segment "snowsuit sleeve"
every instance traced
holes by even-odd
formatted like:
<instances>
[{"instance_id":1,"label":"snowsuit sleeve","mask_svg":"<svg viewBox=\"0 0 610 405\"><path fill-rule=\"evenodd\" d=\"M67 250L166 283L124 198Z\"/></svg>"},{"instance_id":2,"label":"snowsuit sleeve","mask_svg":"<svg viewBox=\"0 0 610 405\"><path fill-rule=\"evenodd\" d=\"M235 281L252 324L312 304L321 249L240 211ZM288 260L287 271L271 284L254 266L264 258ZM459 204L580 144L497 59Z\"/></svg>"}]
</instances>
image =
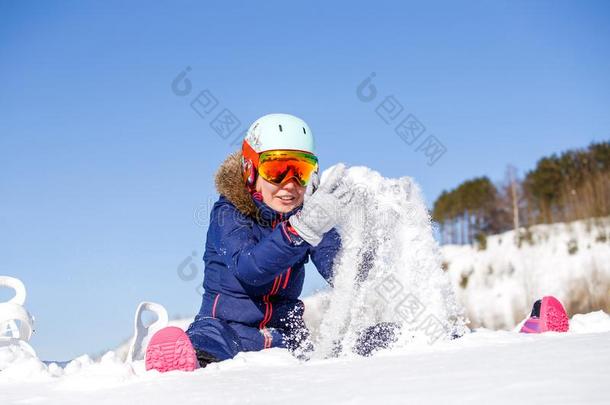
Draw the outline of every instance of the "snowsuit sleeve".
<instances>
[{"instance_id":1,"label":"snowsuit sleeve","mask_svg":"<svg viewBox=\"0 0 610 405\"><path fill-rule=\"evenodd\" d=\"M305 243L295 243L287 233L285 223L278 225L270 234L258 240L253 231L253 220L240 213L233 205L226 201L220 201L216 203L212 211L208 236L212 245L223 260L228 269L241 281L249 285L258 286L271 282L278 275L302 259L307 253L309 245Z\"/></svg>"},{"instance_id":2,"label":"snowsuit sleeve","mask_svg":"<svg viewBox=\"0 0 610 405\"><path fill-rule=\"evenodd\" d=\"M325 234L320 244L315 247L310 247L310 256L318 271L331 286L333 285L332 278L333 280L333 264L336 256L341 247L341 238L337 231L334 228Z\"/></svg>"}]
</instances>

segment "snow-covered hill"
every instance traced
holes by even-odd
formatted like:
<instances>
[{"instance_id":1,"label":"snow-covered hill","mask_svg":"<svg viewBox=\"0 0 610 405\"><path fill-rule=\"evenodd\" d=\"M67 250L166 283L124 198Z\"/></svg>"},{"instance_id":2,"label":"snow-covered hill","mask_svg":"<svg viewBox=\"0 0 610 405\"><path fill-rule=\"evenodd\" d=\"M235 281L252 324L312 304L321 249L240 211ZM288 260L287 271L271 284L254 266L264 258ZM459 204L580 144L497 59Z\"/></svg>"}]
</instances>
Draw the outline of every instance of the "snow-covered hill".
<instances>
[{"instance_id":1,"label":"snow-covered hill","mask_svg":"<svg viewBox=\"0 0 610 405\"><path fill-rule=\"evenodd\" d=\"M511 328L528 313L534 300L544 295L554 295L563 302L569 314L584 313L601 309L610 312L610 217L601 219L578 221L566 224L562 223L534 226L526 233L523 229L517 238L513 231L488 237L485 250L475 246L446 245L442 247L445 264L460 302L466 308L466 314L474 327L483 326L492 329Z\"/></svg>"}]
</instances>

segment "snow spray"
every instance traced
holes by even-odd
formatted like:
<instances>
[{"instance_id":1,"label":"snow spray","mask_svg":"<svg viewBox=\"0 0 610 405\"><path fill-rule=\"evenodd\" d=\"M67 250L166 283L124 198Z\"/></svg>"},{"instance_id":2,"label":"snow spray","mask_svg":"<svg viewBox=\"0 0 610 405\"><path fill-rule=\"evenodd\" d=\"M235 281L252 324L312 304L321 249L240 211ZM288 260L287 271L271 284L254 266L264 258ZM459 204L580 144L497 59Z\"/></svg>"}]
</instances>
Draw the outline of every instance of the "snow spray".
<instances>
[{"instance_id":1,"label":"snow spray","mask_svg":"<svg viewBox=\"0 0 610 405\"><path fill-rule=\"evenodd\" d=\"M383 322L390 322L399 326L398 338L392 347L397 348L417 342L431 344L440 339L446 339L463 334L466 330L462 307L458 304L448 276L443 272L439 246L433 238L431 220L417 184L412 178L388 179L365 167L351 167L346 173L346 181L353 187L354 195L349 207L341 214L337 228L342 240L342 248L335 260L333 286L331 291L322 295L325 302L320 308L320 322L316 330L312 330L312 337L315 349L313 357L319 358L352 353L358 340L359 331ZM332 168L322 174L323 181Z\"/></svg>"}]
</instances>

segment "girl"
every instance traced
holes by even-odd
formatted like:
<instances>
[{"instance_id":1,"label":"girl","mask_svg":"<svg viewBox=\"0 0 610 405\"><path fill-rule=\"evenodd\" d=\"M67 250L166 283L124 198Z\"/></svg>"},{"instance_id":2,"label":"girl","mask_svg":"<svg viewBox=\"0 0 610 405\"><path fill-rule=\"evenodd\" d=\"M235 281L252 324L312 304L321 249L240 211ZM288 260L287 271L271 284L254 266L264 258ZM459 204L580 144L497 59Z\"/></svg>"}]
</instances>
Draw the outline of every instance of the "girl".
<instances>
[{"instance_id":1,"label":"girl","mask_svg":"<svg viewBox=\"0 0 610 405\"><path fill-rule=\"evenodd\" d=\"M273 347L309 350L308 333L302 318L305 305L299 300L304 280L304 265L310 258L324 279L331 283L333 260L340 247L340 237L334 229L339 212L349 201L352 194L344 179L345 166L339 165L317 190L318 164L311 130L302 119L287 114L269 114L258 119L251 125L243 142L242 151L229 156L221 166L216 176L216 188L220 195L212 210L205 248L204 294L200 311L185 333L177 327L167 327L156 333L147 347L145 368L163 371L190 370L233 357L241 351L256 351Z\"/></svg>"}]
</instances>

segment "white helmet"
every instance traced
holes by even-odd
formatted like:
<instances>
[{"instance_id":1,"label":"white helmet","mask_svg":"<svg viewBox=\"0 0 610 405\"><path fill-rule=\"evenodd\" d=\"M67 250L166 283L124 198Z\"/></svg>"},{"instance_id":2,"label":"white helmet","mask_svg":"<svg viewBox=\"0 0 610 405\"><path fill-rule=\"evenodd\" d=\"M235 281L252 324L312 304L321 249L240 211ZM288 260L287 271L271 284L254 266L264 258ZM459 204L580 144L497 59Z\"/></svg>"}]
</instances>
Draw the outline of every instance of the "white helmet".
<instances>
[{"instance_id":1,"label":"white helmet","mask_svg":"<svg viewBox=\"0 0 610 405\"><path fill-rule=\"evenodd\" d=\"M258 158L262 152L274 150L293 150L307 152L315 155L314 138L309 126L302 119L289 114L276 113L263 116L256 120L249 128L242 144L242 162L243 176L247 187L252 191L256 181L257 174Z\"/></svg>"},{"instance_id":2,"label":"white helmet","mask_svg":"<svg viewBox=\"0 0 610 405\"><path fill-rule=\"evenodd\" d=\"M314 139L311 131L306 122L295 116L289 114L275 113L266 115L256 120L249 128L244 140L258 154L265 151L274 150L298 150L315 154L314 145Z\"/></svg>"}]
</instances>

